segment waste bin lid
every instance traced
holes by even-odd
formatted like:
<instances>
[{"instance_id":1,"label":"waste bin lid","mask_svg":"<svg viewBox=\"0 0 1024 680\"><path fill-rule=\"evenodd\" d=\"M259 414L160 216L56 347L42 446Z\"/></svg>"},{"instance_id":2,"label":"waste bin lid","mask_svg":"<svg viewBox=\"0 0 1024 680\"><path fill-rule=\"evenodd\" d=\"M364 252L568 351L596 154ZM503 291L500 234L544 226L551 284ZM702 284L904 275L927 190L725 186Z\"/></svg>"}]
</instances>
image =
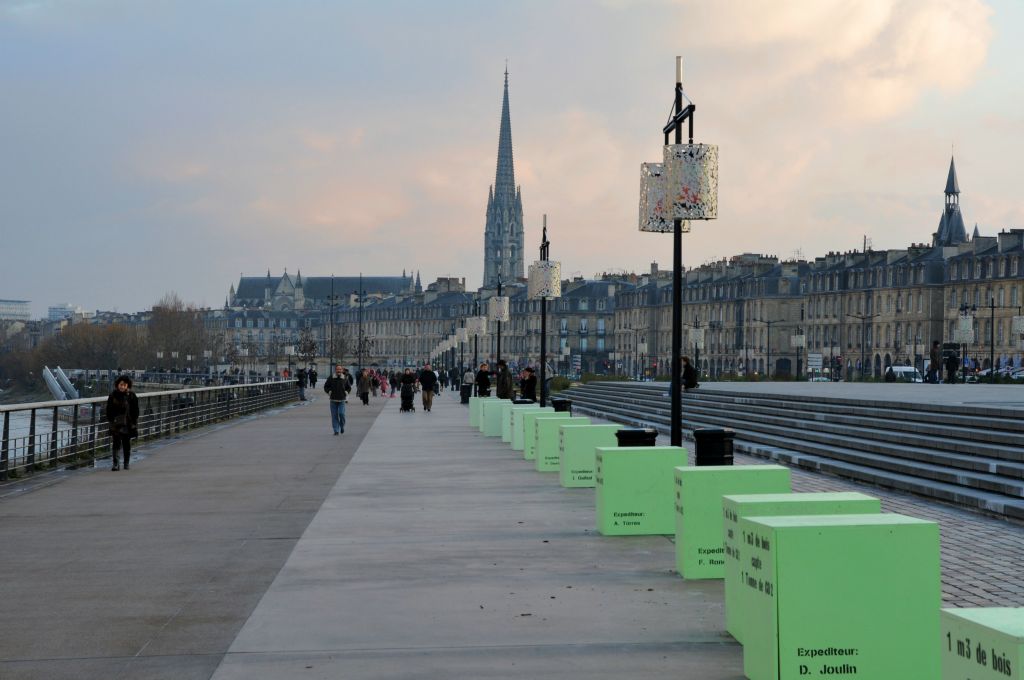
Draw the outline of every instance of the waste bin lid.
<instances>
[{"instance_id":1,"label":"waste bin lid","mask_svg":"<svg viewBox=\"0 0 1024 680\"><path fill-rule=\"evenodd\" d=\"M699 436L718 436L733 435L735 434L734 430L726 428L697 428L693 430L695 438Z\"/></svg>"},{"instance_id":2,"label":"waste bin lid","mask_svg":"<svg viewBox=\"0 0 1024 680\"><path fill-rule=\"evenodd\" d=\"M652 434L657 435L658 431L654 428L620 428L616 433L641 434L641 433L648 434Z\"/></svg>"},{"instance_id":3,"label":"waste bin lid","mask_svg":"<svg viewBox=\"0 0 1024 680\"><path fill-rule=\"evenodd\" d=\"M533 400L529 399L517 399L513 400L513 405L531 405L537 403Z\"/></svg>"}]
</instances>

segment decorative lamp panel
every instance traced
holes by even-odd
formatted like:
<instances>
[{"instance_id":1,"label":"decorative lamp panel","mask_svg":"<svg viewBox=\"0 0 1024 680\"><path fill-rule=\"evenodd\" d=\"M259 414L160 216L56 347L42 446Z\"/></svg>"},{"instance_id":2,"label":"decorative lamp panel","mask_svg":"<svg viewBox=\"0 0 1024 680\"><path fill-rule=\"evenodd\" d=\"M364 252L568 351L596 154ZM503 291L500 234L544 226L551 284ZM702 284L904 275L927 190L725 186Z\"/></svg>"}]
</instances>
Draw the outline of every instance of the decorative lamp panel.
<instances>
[{"instance_id":1,"label":"decorative lamp panel","mask_svg":"<svg viewBox=\"0 0 1024 680\"><path fill-rule=\"evenodd\" d=\"M673 205L671 218L689 220L703 220L716 219L718 211L718 169L719 161L717 145L695 144L677 144L664 146L664 164L662 177L666 185L665 190Z\"/></svg>"},{"instance_id":2,"label":"decorative lamp panel","mask_svg":"<svg viewBox=\"0 0 1024 680\"><path fill-rule=\"evenodd\" d=\"M490 320L498 322L508 322L510 319L510 298L506 296L497 296L489 299L488 302L489 307L488 314Z\"/></svg>"},{"instance_id":3,"label":"decorative lamp panel","mask_svg":"<svg viewBox=\"0 0 1024 680\"><path fill-rule=\"evenodd\" d=\"M529 299L552 298L561 297L561 279L560 262L541 260L533 263L529 268L528 295Z\"/></svg>"}]
</instances>

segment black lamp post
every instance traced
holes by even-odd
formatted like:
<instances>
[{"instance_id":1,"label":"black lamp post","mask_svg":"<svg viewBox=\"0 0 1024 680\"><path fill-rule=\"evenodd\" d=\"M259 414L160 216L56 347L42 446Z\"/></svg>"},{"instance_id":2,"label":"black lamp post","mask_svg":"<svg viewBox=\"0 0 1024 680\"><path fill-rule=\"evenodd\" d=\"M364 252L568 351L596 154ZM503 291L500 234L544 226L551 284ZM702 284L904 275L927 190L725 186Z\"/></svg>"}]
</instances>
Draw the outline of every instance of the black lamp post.
<instances>
[{"instance_id":1,"label":"black lamp post","mask_svg":"<svg viewBox=\"0 0 1024 680\"><path fill-rule=\"evenodd\" d=\"M879 316L879 314L862 314L846 313L847 317L855 318L861 320L862 324L861 345L861 380L864 380L867 368L865 351L867 347L866 326L868 320Z\"/></svg>"},{"instance_id":2,"label":"black lamp post","mask_svg":"<svg viewBox=\"0 0 1024 680\"><path fill-rule=\"evenodd\" d=\"M502 323L499 317L496 323L497 323L496 330L497 330L496 341L496 360L500 362L501 358L501 337ZM500 273L497 280L497 297L500 299L502 295L502 282Z\"/></svg>"},{"instance_id":3,"label":"black lamp post","mask_svg":"<svg viewBox=\"0 0 1024 680\"><path fill-rule=\"evenodd\" d=\"M479 292L474 297L474 345L473 343L474 351L474 356L473 367L475 372L479 365L478 354L478 330L476 327L477 320L479 317Z\"/></svg>"},{"instance_id":4,"label":"black lamp post","mask_svg":"<svg viewBox=\"0 0 1024 680\"><path fill-rule=\"evenodd\" d=\"M754 321L764 323L767 325L768 332L767 333L767 362L766 377L770 380L772 376L771 347L771 328L773 324L785 321L784 319L769 320L761 319L754 319Z\"/></svg>"},{"instance_id":5,"label":"black lamp post","mask_svg":"<svg viewBox=\"0 0 1024 680\"><path fill-rule=\"evenodd\" d=\"M540 351L540 388L541 392L540 401L540 406L545 408L547 387L546 382L546 353L547 327L546 323L547 311L547 296L541 296L541 328ZM546 215L544 217L542 236L542 240L540 248L540 261L548 261L549 257L549 249L550 243L547 238Z\"/></svg>"}]
</instances>

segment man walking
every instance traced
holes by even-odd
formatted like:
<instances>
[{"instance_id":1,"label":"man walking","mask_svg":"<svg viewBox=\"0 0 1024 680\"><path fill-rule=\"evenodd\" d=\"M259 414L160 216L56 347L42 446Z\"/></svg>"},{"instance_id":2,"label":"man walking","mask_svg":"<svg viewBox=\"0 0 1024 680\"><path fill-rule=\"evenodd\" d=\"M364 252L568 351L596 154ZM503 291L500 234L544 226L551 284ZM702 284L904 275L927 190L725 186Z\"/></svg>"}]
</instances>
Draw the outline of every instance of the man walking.
<instances>
[{"instance_id":1,"label":"man walking","mask_svg":"<svg viewBox=\"0 0 1024 680\"><path fill-rule=\"evenodd\" d=\"M296 380L299 392L300 401L306 401L305 391L307 378L306 372L304 368L300 368L296 374Z\"/></svg>"},{"instance_id":2,"label":"man walking","mask_svg":"<svg viewBox=\"0 0 1024 680\"><path fill-rule=\"evenodd\" d=\"M927 382L935 384L939 384L942 367L940 345L939 341L934 340L930 351L929 368L927 374Z\"/></svg>"},{"instance_id":3,"label":"man walking","mask_svg":"<svg viewBox=\"0 0 1024 680\"><path fill-rule=\"evenodd\" d=\"M437 376L432 369L430 364L426 363L419 376L419 381L421 386L422 402L425 412L430 412L437 382Z\"/></svg>"},{"instance_id":4,"label":"man walking","mask_svg":"<svg viewBox=\"0 0 1024 680\"><path fill-rule=\"evenodd\" d=\"M346 409L347 397L351 389L351 384L345 373L346 369L338 364L335 368L335 375L324 382L324 391L329 395L331 422L335 437L344 432L346 420Z\"/></svg>"}]
</instances>

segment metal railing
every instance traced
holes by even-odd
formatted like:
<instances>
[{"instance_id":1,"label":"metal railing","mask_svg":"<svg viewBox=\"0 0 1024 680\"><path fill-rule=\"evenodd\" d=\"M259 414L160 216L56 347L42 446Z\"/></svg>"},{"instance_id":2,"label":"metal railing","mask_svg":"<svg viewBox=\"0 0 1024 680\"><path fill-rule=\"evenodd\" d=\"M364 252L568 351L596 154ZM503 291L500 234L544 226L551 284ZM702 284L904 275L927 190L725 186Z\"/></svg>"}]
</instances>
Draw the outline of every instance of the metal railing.
<instances>
[{"instance_id":1,"label":"metal railing","mask_svg":"<svg viewBox=\"0 0 1024 680\"><path fill-rule=\"evenodd\" d=\"M111 440L108 423L103 413L107 397L41 402L0 406L2 437L0 441L0 481L62 466L75 467L92 464L97 458L109 455ZM156 392L137 393L140 409L138 441L153 440L291 402L298 398L298 388L294 380Z\"/></svg>"}]
</instances>

